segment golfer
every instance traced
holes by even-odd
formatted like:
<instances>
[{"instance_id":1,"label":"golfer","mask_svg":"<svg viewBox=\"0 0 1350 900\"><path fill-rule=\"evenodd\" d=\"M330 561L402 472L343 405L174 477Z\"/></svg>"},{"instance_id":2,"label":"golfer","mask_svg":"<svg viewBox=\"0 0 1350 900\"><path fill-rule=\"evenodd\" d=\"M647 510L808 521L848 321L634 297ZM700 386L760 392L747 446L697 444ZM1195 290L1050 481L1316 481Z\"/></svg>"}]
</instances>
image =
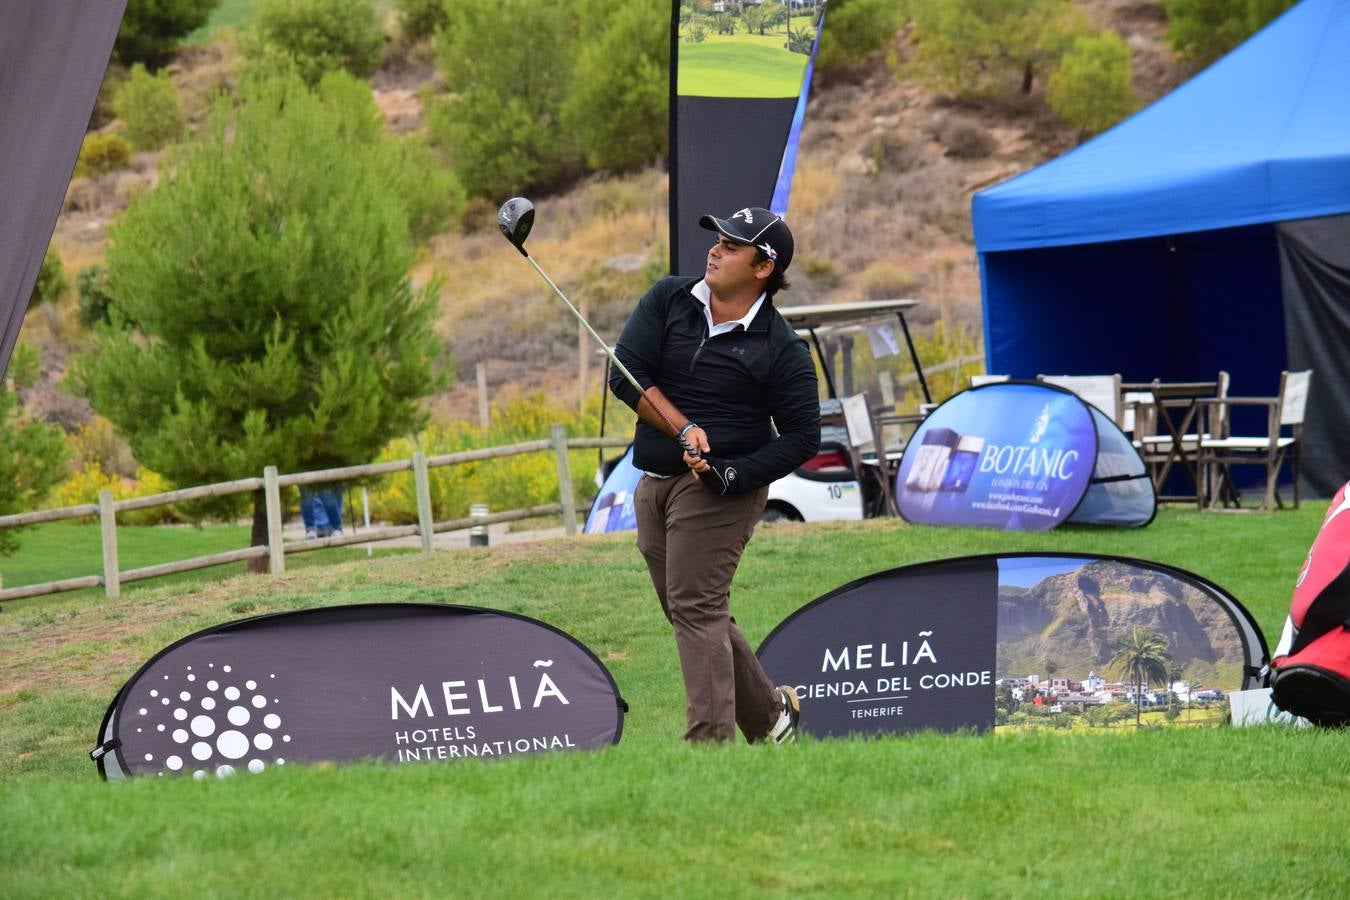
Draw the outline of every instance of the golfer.
<instances>
[{"instance_id":1,"label":"golfer","mask_svg":"<svg viewBox=\"0 0 1350 900\"><path fill-rule=\"evenodd\" d=\"M619 374L610 379L611 391L639 413L634 442L634 464L644 472L635 493L638 541L666 617L673 625L686 690L687 741L734 741L736 725L751 743L767 738L780 743L797 738L799 699L791 686L773 686L729 610L729 591L741 554L765 506L769 484L813 457L819 445L820 417L815 369L806 345L773 307L773 295L787 287L784 275L793 255L794 241L786 222L766 209L745 208L724 219L703 215L699 225L717 233L702 277L664 277L645 293L622 331L616 353L648 393L644 396ZM699 451L698 457L682 451L675 439L682 438Z\"/></svg>"}]
</instances>

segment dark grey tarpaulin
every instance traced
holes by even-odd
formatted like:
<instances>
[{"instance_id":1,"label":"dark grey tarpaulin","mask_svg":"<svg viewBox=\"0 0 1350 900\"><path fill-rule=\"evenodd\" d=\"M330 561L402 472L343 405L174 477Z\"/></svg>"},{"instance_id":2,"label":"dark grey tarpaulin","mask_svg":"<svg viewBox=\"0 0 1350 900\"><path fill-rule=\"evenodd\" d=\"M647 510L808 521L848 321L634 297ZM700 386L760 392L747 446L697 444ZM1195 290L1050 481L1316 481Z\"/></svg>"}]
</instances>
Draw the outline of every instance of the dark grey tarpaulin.
<instances>
[{"instance_id":1,"label":"dark grey tarpaulin","mask_svg":"<svg viewBox=\"0 0 1350 900\"><path fill-rule=\"evenodd\" d=\"M0 374L7 366L47 247L55 225L124 11L126 0L1 0L0 5L0 330Z\"/></svg>"},{"instance_id":2,"label":"dark grey tarpaulin","mask_svg":"<svg viewBox=\"0 0 1350 900\"><path fill-rule=\"evenodd\" d=\"M694 275L702 273L714 235L697 225L702 214L724 216L743 207L767 207L772 196L797 99L675 97L671 103L680 126L672 124L670 212L673 274Z\"/></svg>"},{"instance_id":3,"label":"dark grey tarpaulin","mask_svg":"<svg viewBox=\"0 0 1350 900\"><path fill-rule=\"evenodd\" d=\"M1301 477L1320 496L1332 495L1350 476L1350 399L1342 389L1350 380L1350 282L1350 216L1340 215L1279 223L1276 227L1280 256L1281 282L1289 370L1314 370L1307 402L1301 452Z\"/></svg>"}]
</instances>

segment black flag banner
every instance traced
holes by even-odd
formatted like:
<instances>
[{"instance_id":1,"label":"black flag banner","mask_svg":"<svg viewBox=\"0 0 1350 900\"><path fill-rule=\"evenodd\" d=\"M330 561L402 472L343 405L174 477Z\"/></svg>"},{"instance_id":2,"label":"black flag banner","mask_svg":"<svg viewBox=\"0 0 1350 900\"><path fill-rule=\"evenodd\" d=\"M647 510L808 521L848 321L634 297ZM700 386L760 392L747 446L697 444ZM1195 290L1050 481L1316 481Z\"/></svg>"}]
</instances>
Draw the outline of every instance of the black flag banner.
<instances>
[{"instance_id":1,"label":"black flag banner","mask_svg":"<svg viewBox=\"0 0 1350 900\"><path fill-rule=\"evenodd\" d=\"M595 748L619 742L626 707L608 670L585 645L556 628L519 615L480 608L422 604L368 604L265 615L217 626L184 638L153 657L123 687L104 716L99 745L91 754L104 778L115 779L136 775L228 776L242 769L256 774L291 762L376 760L411 763Z\"/></svg>"},{"instance_id":2,"label":"black flag banner","mask_svg":"<svg viewBox=\"0 0 1350 900\"><path fill-rule=\"evenodd\" d=\"M0 375L5 371L58 217L122 17L127 0L3 0L0 4Z\"/></svg>"},{"instance_id":3,"label":"black flag banner","mask_svg":"<svg viewBox=\"0 0 1350 900\"><path fill-rule=\"evenodd\" d=\"M804 606L781 623L758 648L761 662L773 682L793 684L801 697L803 731L819 737L932 730L946 731L1044 725L1107 724L1125 719L1190 725L1226 719L1226 694L1255 687L1268 654L1264 636L1246 609L1222 588L1192 573L1154 562L1081 554L1016 553L948 559L893 569L852 582Z\"/></svg>"},{"instance_id":4,"label":"black flag banner","mask_svg":"<svg viewBox=\"0 0 1350 900\"><path fill-rule=\"evenodd\" d=\"M797 140L804 111L819 30L823 25L825 2L745 3L731 0L672 0L670 130L670 204L671 274L701 274L711 239L696 223L705 212L722 216L741 207L765 207L781 216L786 213Z\"/></svg>"}]
</instances>

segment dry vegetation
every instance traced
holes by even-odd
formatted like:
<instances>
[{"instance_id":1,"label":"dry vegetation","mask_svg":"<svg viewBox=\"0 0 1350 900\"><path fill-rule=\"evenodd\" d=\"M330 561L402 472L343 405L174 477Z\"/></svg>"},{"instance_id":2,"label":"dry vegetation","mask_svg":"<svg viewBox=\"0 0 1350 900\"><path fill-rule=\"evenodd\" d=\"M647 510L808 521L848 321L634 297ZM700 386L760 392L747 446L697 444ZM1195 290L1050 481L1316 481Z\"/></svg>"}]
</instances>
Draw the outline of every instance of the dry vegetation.
<instances>
[{"instance_id":1,"label":"dry vegetation","mask_svg":"<svg viewBox=\"0 0 1350 900\"><path fill-rule=\"evenodd\" d=\"M959 103L926 90L903 75L913 43L906 32L856 71L818 76L804 130L789 214L800 248L787 301L794 304L905 296L924 301L914 320L924 329L938 320L979 333L979 285L969 215L971 194L1073 147L1078 135L1054 118L1036 96L1003 102ZM579 351L577 328L549 295L547 287L496 234L493 203L472 202L459 227L430 240L413 275L421 283L435 278L442 287L439 329L457 364L457 381L431 402L437 418L474 418L476 363L485 363L490 388L499 396L541 387L557 395L577 396ZM533 254L606 336L614 339L635 299L667 261L666 175L651 168L633 175L588 180L556 196L535 196L541 214L531 244ZM107 227L138 191L153 189L160 154L137 154L127 170L72 181L53 241L70 277L103 259ZM1157 0L1079 0L1093 26L1116 28L1132 49L1137 94L1154 99L1183 79L1162 38L1166 20ZM28 398L44 415L71 428L88 416L87 406L62 396L55 384L64 374L69 353L84 341L72 291L61 302L30 311L23 338L43 346L47 381ZM424 127L419 93L440 83L428 46L389 51L371 82L391 131L404 132ZM237 48L228 33L208 44L188 48L170 69L191 127L203 121L212 93L233 84ZM599 364L584 346L588 392L598 391ZM116 130L120 123L96 117L97 127Z\"/></svg>"}]
</instances>

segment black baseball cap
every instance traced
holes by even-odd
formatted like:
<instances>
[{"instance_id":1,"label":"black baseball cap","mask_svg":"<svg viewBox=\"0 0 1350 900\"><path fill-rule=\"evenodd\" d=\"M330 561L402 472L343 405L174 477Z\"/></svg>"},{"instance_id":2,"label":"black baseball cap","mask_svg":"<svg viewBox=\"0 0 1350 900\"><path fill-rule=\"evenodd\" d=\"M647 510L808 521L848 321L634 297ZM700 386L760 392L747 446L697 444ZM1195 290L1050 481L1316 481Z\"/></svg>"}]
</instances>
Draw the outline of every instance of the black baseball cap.
<instances>
[{"instance_id":1,"label":"black baseball cap","mask_svg":"<svg viewBox=\"0 0 1350 900\"><path fill-rule=\"evenodd\" d=\"M699 225L704 229L717 231L732 241L756 246L775 262L775 271L782 272L786 270L793 256L794 242L791 232L784 220L767 209L755 207L738 210L725 220L706 214L699 219Z\"/></svg>"}]
</instances>

